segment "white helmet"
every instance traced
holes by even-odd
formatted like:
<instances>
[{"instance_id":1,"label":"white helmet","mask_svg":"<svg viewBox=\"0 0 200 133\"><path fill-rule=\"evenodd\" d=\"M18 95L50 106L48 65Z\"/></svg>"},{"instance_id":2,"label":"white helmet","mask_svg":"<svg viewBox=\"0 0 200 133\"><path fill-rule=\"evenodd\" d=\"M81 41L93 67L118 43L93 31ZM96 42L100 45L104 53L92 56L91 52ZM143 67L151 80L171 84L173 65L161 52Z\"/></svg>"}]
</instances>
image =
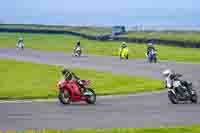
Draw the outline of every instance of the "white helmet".
<instances>
[{"instance_id":1,"label":"white helmet","mask_svg":"<svg viewBox=\"0 0 200 133\"><path fill-rule=\"evenodd\" d=\"M149 46L153 46L153 43L148 43Z\"/></svg>"},{"instance_id":2,"label":"white helmet","mask_svg":"<svg viewBox=\"0 0 200 133\"><path fill-rule=\"evenodd\" d=\"M23 37L20 37L19 40L23 40Z\"/></svg>"},{"instance_id":3,"label":"white helmet","mask_svg":"<svg viewBox=\"0 0 200 133\"><path fill-rule=\"evenodd\" d=\"M126 45L126 42L122 42L122 44Z\"/></svg>"},{"instance_id":4,"label":"white helmet","mask_svg":"<svg viewBox=\"0 0 200 133\"><path fill-rule=\"evenodd\" d=\"M126 42L122 42L121 48L122 47L127 47Z\"/></svg>"},{"instance_id":5,"label":"white helmet","mask_svg":"<svg viewBox=\"0 0 200 133\"><path fill-rule=\"evenodd\" d=\"M165 69L167 70L164 70L162 74L164 74L162 75L166 77L172 74L173 72L169 69Z\"/></svg>"}]
</instances>

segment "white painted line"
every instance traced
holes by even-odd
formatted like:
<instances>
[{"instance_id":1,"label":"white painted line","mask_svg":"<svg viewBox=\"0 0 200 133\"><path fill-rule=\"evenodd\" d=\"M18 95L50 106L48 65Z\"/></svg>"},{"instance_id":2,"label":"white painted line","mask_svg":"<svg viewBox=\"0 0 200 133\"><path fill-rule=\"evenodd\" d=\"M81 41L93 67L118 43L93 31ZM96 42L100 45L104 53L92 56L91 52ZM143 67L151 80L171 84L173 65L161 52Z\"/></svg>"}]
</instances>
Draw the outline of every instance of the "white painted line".
<instances>
[{"instance_id":1,"label":"white painted line","mask_svg":"<svg viewBox=\"0 0 200 133\"><path fill-rule=\"evenodd\" d=\"M39 103L46 102L55 102L59 100L55 99L34 99L32 100L0 100L0 104L3 103L32 103L41 102Z\"/></svg>"},{"instance_id":2,"label":"white painted line","mask_svg":"<svg viewBox=\"0 0 200 133\"><path fill-rule=\"evenodd\" d=\"M35 99L31 100L0 100L0 104L7 103L21 104L26 103L44 103L42 102L46 103L53 102L58 102L58 99ZM149 96L151 95L164 93L167 91L158 91L156 92L149 92L136 94L122 95L118 95L102 96L97 96L97 100L100 99L113 99L118 98L129 97L144 96Z\"/></svg>"},{"instance_id":3,"label":"white painted line","mask_svg":"<svg viewBox=\"0 0 200 133\"><path fill-rule=\"evenodd\" d=\"M150 96L151 95L164 93L167 91L165 90L163 91L149 92L135 94L121 95L116 95L104 96L100 96L98 97L104 99L109 98L115 98L126 97L130 97L143 96Z\"/></svg>"},{"instance_id":4,"label":"white painted line","mask_svg":"<svg viewBox=\"0 0 200 133\"><path fill-rule=\"evenodd\" d=\"M31 116L9 116L6 118L11 119L18 119L16 120L23 119L29 119L30 120L34 118Z\"/></svg>"}]
</instances>

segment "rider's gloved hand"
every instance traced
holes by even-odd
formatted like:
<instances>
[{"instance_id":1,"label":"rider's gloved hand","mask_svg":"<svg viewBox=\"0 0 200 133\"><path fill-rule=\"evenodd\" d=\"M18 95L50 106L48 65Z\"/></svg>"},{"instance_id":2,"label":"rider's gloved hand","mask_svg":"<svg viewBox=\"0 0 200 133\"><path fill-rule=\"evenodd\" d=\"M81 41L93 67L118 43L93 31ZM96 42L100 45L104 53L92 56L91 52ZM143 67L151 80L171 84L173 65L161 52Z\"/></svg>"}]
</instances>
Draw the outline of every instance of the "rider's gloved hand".
<instances>
[{"instance_id":1,"label":"rider's gloved hand","mask_svg":"<svg viewBox=\"0 0 200 133\"><path fill-rule=\"evenodd\" d=\"M81 85L83 85L82 81L80 79L78 80L76 81Z\"/></svg>"}]
</instances>

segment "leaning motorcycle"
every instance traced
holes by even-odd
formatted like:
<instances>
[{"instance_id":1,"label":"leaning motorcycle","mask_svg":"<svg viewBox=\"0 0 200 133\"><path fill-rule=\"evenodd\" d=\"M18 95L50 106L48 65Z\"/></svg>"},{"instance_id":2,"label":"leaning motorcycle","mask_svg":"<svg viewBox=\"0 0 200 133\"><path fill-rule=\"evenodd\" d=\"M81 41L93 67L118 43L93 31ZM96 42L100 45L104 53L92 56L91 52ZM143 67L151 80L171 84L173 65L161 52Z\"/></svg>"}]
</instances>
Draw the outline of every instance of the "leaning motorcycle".
<instances>
[{"instance_id":1,"label":"leaning motorcycle","mask_svg":"<svg viewBox=\"0 0 200 133\"><path fill-rule=\"evenodd\" d=\"M172 84L173 84L173 88L172 89L168 89L168 97L171 102L171 103L176 104L177 104L182 101L191 101L193 103L197 103L197 101L198 99L196 90L193 89L192 83L187 83L187 86L182 83L184 81L182 81L178 78L183 76L180 74L176 74L174 80Z\"/></svg>"},{"instance_id":2,"label":"leaning motorcycle","mask_svg":"<svg viewBox=\"0 0 200 133\"><path fill-rule=\"evenodd\" d=\"M96 100L96 95L93 89L86 87L90 84L90 80L68 80L70 81L64 80L60 80L57 85L57 86L59 89L59 93L58 97L59 101L63 104L70 104L72 102L77 102L84 101L89 104L95 104ZM81 83L83 85L80 85L80 81ZM84 90L83 88L84 86Z\"/></svg>"}]
</instances>

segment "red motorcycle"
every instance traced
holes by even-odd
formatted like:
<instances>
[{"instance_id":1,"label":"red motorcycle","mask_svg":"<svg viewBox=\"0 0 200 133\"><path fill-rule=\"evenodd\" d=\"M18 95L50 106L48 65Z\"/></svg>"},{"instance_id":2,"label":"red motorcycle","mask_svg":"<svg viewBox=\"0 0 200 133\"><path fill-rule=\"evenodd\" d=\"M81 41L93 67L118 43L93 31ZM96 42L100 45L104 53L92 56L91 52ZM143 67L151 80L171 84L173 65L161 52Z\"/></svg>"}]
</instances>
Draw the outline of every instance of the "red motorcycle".
<instances>
[{"instance_id":1,"label":"red motorcycle","mask_svg":"<svg viewBox=\"0 0 200 133\"><path fill-rule=\"evenodd\" d=\"M96 95L94 91L90 88L85 87L88 86L90 84L90 80L60 80L57 85L57 86L59 89L59 93L58 97L59 101L63 104L70 104L72 102L77 102L84 101L89 104L95 104L96 100Z\"/></svg>"}]
</instances>

